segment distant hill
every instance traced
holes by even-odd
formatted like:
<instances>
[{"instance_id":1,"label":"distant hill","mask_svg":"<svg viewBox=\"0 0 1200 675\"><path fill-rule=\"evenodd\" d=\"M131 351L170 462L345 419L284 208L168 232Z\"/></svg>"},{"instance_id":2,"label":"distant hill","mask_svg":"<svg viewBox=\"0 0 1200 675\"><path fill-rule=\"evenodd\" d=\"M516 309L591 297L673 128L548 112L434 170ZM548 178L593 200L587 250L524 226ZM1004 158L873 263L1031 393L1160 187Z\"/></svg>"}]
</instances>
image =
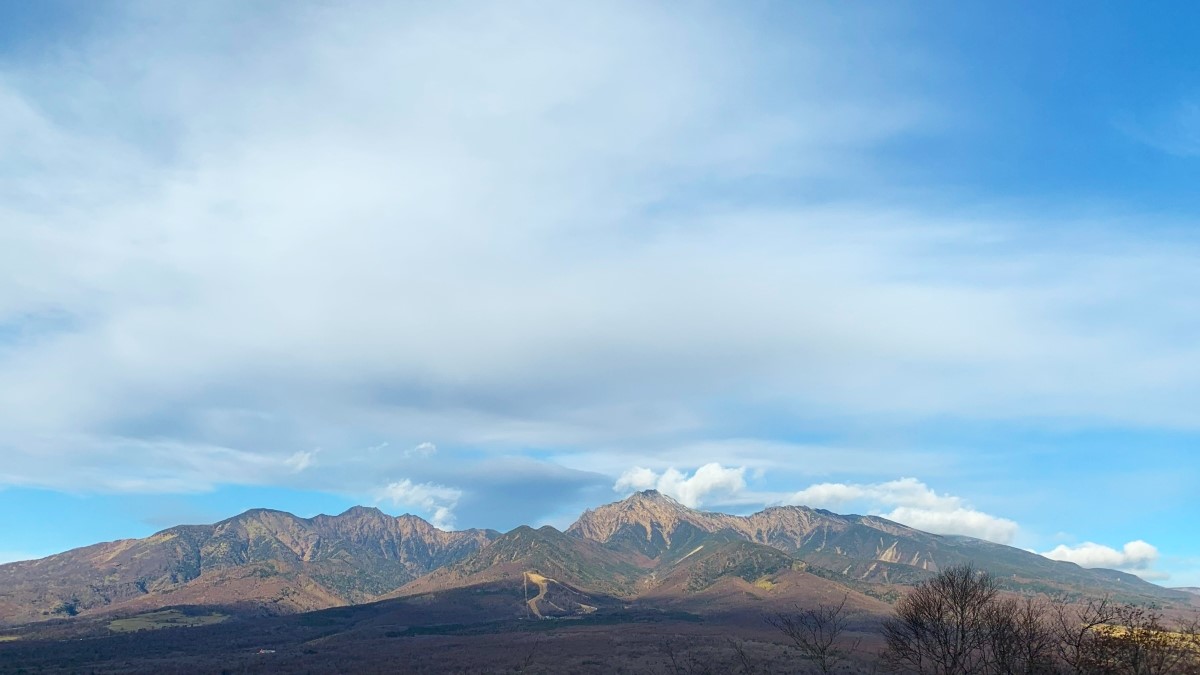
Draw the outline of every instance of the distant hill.
<instances>
[{"instance_id":1,"label":"distant hill","mask_svg":"<svg viewBox=\"0 0 1200 675\"><path fill-rule=\"evenodd\" d=\"M174 527L144 539L98 544L42 559L0 566L0 618L10 624L111 611L146 611L169 606L218 606L246 613L285 614L391 598L425 616L514 618L580 616L614 607L675 608L690 612L733 612L851 594L851 606L876 613L908 586L952 565L971 563L996 575L1011 590L1114 596L1121 600L1188 603L1196 589L1165 589L1119 571L1084 568L1011 547L966 537L933 535L874 516L842 515L801 506L772 507L745 517L691 509L653 490L585 512L569 529L519 527L505 534L483 530L444 532L415 516L392 517L372 508L356 507L342 514L304 519L280 511L254 510L216 524Z\"/></svg>"},{"instance_id":2,"label":"distant hill","mask_svg":"<svg viewBox=\"0 0 1200 675\"><path fill-rule=\"evenodd\" d=\"M259 509L210 525L176 526L149 537L98 544L41 559L0 566L0 618L9 623L77 615L121 607L148 608L170 605L228 605L258 612L289 613L366 601L438 568L461 559L490 542L498 533L481 530L445 533L415 515L391 517L374 508L355 507L340 515L304 519L284 512Z\"/></svg>"}]
</instances>

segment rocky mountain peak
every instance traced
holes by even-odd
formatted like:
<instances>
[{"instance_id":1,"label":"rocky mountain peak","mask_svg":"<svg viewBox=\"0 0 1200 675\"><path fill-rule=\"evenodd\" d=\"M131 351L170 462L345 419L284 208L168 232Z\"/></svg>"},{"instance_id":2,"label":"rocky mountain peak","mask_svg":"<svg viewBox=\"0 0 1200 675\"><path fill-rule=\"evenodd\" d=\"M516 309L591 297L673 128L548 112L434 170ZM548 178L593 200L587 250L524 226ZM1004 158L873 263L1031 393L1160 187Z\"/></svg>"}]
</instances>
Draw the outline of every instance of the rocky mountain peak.
<instances>
[{"instance_id":1,"label":"rocky mountain peak","mask_svg":"<svg viewBox=\"0 0 1200 675\"><path fill-rule=\"evenodd\" d=\"M636 502L641 501L668 504L676 505L685 508L682 504L670 496L666 495L655 489L649 489L633 493L624 501L629 502Z\"/></svg>"},{"instance_id":2,"label":"rocky mountain peak","mask_svg":"<svg viewBox=\"0 0 1200 675\"><path fill-rule=\"evenodd\" d=\"M387 517L386 514L376 507L371 507L355 505L335 517L342 519L376 518Z\"/></svg>"},{"instance_id":3,"label":"rocky mountain peak","mask_svg":"<svg viewBox=\"0 0 1200 675\"><path fill-rule=\"evenodd\" d=\"M596 511L612 508L619 511L628 512L642 512L653 515L682 514L694 513L694 510L686 506L673 498L655 490L647 490L632 494L624 500L600 507Z\"/></svg>"},{"instance_id":4,"label":"rocky mountain peak","mask_svg":"<svg viewBox=\"0 0 1200 675\"><path fill-rule=\"evenodd\" d=\"M606 543L621 531L631 529L642 532L647 539L660 535L665 542L669 542L672 534L682 524L688 524L699 530L712 532L726 526L725 520L733 517L697 511L656 490L647 490L635 493L624 500L586 511L567 531L571 535Z\"/></svg>"},{"instance_id":5,"label":"rocky mountain peak","mask_svg":"<svg viewBox=\"0 0 1200 675\"><path fill-rule=\"evenodd\" d=\"M607 506L618 506L627 510L634 509L644 509L657 510L665 512L671 511L686 514L694 514L699 512L672 497L654 489L650 489L634 493L622 500Z\"/></svg>"}]
</instances>

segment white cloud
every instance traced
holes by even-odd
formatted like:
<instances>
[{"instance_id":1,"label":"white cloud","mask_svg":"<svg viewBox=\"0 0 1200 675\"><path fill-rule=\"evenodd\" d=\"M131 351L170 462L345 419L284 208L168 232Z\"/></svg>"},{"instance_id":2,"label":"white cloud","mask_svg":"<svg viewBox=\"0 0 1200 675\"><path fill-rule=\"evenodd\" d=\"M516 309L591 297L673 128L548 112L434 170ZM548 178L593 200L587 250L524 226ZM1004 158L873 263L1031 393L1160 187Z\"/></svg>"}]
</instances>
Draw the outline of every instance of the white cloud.
<instances>
[{"instance_id":1,"label":"white cloud","mask_svg":"<svg viewBox=\"0 0 1200 675\"><path fill-rule=\"evenodd\" d=\"M415 457L426 458L430 457L438 452L438 448L434 443L428 442L423 442L404 452L406 457Z\"/></svg>"},{"instance_id":2,"label":"white cloud","mask_svg":"<svg viewBox=\"0 0 1200 675\"><path fill-rule=\"evenodd\" d=\"M293 471L298 472L302 471L316 464L316 456L319 452L319 448L309 451L298 451L284 461L287 466L291 467Z\"/></svg>"},{"instance_id":3,"label":"white cloud","mask_svg":"<svg viewBox=\"0 0 1200 675\"><path fill-rule=\"evenodd\" d=\"M613 486L614 491L626 494L635 491L654 489L677 500L684 505L695 508L707 502L735 497L746 488L745 467L727 468L717 463L709 463L700 467L690 476L674 468L668 468L660 474L646 468L635 467L624 472Z\"/></svg>"},{"instance_id":4,"label":"white cloud","mask_svg":"<svg viewBox=\"0 0 1200 675\"><path fill-rule=\"evenodd\" d=\"M1015 538L1019 528L1017 522L968 508L957 508L946 510L906 507L897 507L886 513L884 517L920 530L941 534L960 534L1005 544L1011 544Z\"/></svg>"},{"instance_id":5,"label":"white cloud","mask_svg":"<svg viewBox=\"0 0 1200 675\"><path fill-rule=\"evenodd\" d=\"M838 511L853 505L864 505L870 513L922 530L939 534L961 534L1005 544L1011 544L1019 529L1017 522L973 509L960 497L937 493L922 482L914 478L902 478L894 481L870 484L825 483L813 485L788 497L786 503L806 505Z\"/></svg>"},{"instance_id":6,"label":"white cloud","mask_svg":"<svg viewBox=\"0 0 1200 675\"><path fill-rule=\"evenodd\" d=\"M386 500L397 506L420 509L429 517L432 524L440 529L448 530L454 527L454 510L463 494L460 489L428 483L415 483L408 479L389 484L379 492L377 498L380 502Z\"/></svg>"},{"instance_id":7,"label":"white cloud","mask_svg":"<svg viewBox=\"0 0 1200 675\"><path fill-rule=\"evenodd\" d=\"M1167 575L1152 568L1159 559L1159 552L1156 547L1142 540L1127 542L1120 550L1092 542L1086 542L1072 546L1061 544L1051 550L1040 554L1054 560L1073 562L1085 568L1110 568L1133 573L1148 579L1166 579Z\"/></svg>"},{"instance_id":8,"label":"white cloud","mask_svg":"<svg viewBox=\"0 0 1200 675\"><path fill-rule=\"evenodd\" d=\"M614 491L621 493L629 493L657 488L659 474L649 469L641 467L634 467L624 472L618 479L613 487Z\"/></svg>"}]
</instances>

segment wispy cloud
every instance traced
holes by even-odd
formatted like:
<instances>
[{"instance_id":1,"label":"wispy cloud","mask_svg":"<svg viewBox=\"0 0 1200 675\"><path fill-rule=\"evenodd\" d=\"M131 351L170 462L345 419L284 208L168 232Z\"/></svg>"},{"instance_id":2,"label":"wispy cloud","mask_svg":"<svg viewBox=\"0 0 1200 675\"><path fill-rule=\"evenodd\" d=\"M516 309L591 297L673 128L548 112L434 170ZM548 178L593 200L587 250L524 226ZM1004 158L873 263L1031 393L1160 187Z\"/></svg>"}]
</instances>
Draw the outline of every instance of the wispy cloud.
<instances>
[{"instance_id":1,"label":"wispy cloud","mask_svg":"<svg viewBox=\"0 0 1200 675\"><path fill-rule=\"evenodd\" d=\"M313 450L311 451L298 451L286 459L284 463L298 473L316 465L316 457L320 450Z\"/></svg>"},{"instance_id":2,"label":"wispy cloud","mask_svg":"<svg viewBox=\"0 0 1200 675\"><path fill-rule=\"evenodd\" d=\"M228 483L270 484L372 496L384 475L462 492L455 514L481 513L529 475L553 483L511 513L603 495L626 468L637 464L663 482L671 467L719 466L726 489L761 472L800 486L820 475L862 487L907 474L931 481L968 463L972 449L926 449L913 439L924 425L946 422L1200 430L1200 349L1187 337L1200 331L1200 245L1186 234L1144 233L1137 212L1099 219L989 202L973 210L924 194L899 198L891 187L895 146L940 133L956 110L942 98L920 45L889 29L888 11L836 16L824 5L798 7L786 30L726 7L694 8L688 22L650 3L389 5L196 3L167 12L148 2L124 7L113 31L30 62L0 61L0 423L1 483L87 491L193 491ZM1011 538L1011 525L965 505L928 507L893 500L878 507L917 526ZM697 504L716 497L682 469L667 482Z\"/></svg>"},{"instance_id":3,"label":"wispy cloud","mask_svg":"<svg viewBox=\"0 0 1200 675\"><path fill-rule=\"evenodd\" d=\"M438 452L438 448L434 443L428 442L421 442L412 448L405 451L405 457L412 457L429 458Z\"/></svg>"},{"instance_id":4,"label":"wispy cloud","mask_svg":"<svg viewBox=\"0 0 1200 675\"><path fill-rule=\"evenodd\" d=\"M1186 157L1200 155L1200 101L1193 98L1182 100L1149 114L1138 117L1127 115L1121 117L1117 123L1118 128L1133 139L1166 153Z\"/></svg>"},{"instance_id":5,"label":"wispy cloud","mask_svg":"<svg viewBox=\"0 0 1200 675\"><path fill-rule=\"evenodd\" d=\"M16 326L23 337L0 345L0 393L14 483L76 488L85 477L46 467L46 455L71 455L95 487L134 489L211 485L211 480L313 480L303 471L243 471L242 466L276 454L298 466L319 443L323 468L355 465L355 451L383 436L414 449L431 436L461 446L585 445L606 437L632 442L649 434L702 429L707 423L682 391L753 387L776 367L827 339L815 334L789 347L805 319L762 333L780 314L763 292L772 276L795 291L822 280L820 271L786 272L799 261L767 251L812 245L812 257L843 249L819 214L743 212L697 216L689 184L742 178L773 166L784 151L788 173L836 172L840 160L923 123L920 99L840 77L825 61L792 63L796 93L782 98L745 75L771 65L756 36L729 28L728 16L700 13L685 31L667 14L637 3L528 12L484 6L447 6L421 11L382 7L330 17L337 9L191 10L185 20L164 21L151 6L129 9L128 32L78 46L77 59L35 64L55 76L32 78L11 62L1 79L4 136L20 153L7 153L3 169L26 181L3 199L0 258L13 281L0 287L0 324ZM273 26L257 39L226 44L221 36L258 24ZM97 83L129 104L115 110L94 97ZM870 56L845 52L845 68ZM51 312L65 321L34 322ZM180 452L153 452L163 442Z\"/></svg>"}]
</instances>

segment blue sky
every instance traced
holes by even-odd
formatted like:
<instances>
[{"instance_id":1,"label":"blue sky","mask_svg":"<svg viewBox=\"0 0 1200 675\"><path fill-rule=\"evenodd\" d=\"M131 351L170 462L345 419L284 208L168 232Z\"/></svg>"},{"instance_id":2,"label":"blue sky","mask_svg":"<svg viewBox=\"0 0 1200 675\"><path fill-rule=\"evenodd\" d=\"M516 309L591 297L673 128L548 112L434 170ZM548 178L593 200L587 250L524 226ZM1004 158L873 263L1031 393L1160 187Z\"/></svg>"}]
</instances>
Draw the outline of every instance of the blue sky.
<instances>
[{"instance_id":1,"label":"blue sky","mask_svg":"<svg viewBox=\"0 0 1200 675\"><path fill-rule=\"evenodd\" d=\"M311 516L365 502L459 528L569 523L583 509L653 486L699 507L745 512L782 502L885 515L931 531L972 534L1086 564L1123 568L1168 585L1200 585L1200 549L1191 515L1200 509L1199 283L1200 58L1186 29L1200 19L1195 5L888 3L873 7L807 3L662 4L644 3L32 3L0 2L0 550L0 559L17 559L268 506Z\"/></svg>"}]
</instances>

